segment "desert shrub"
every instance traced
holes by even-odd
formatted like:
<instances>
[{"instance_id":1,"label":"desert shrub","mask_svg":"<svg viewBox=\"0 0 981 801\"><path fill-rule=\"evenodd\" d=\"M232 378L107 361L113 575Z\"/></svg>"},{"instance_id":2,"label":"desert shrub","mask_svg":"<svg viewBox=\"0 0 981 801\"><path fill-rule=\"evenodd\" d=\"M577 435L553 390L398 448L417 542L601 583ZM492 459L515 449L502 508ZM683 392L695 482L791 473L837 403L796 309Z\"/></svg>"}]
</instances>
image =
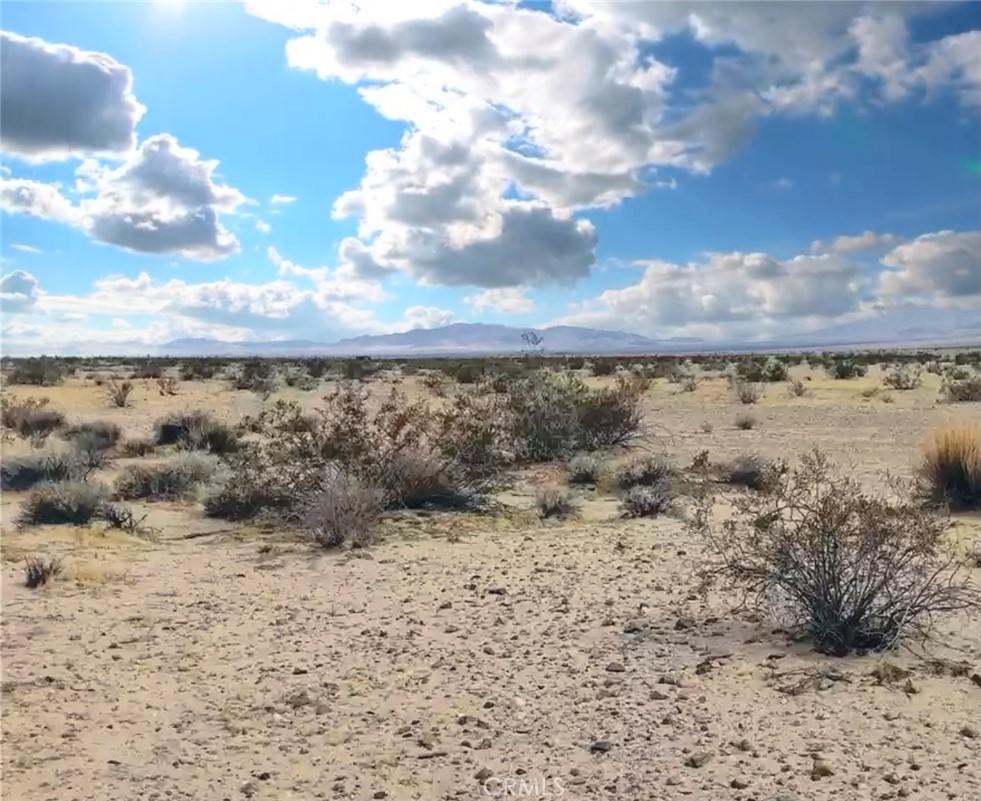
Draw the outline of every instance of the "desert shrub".
<instances>
[{"instance_id":1,"label":"desert shrub","mask_svg":"<svg viewBox=\"0 0 981 801\"><path fill-rule=\"evenodd\" d=\"M709 546L702 577L708 585L721 578L742 588L766 611L775 613L784 626L807 633L821 652L842 655L855 651L887 649L912 630L935 615L977 604L977 590L970 589L968 574L960 569L964 555L945 541L946 519L924 512L920 506L904 498L891 502L865 493L857 481L836 473L826 457L817 452L804 456L800 468L782 475L768 494L748 493L734 500L735 513L718 527L711 518L711 498L699 499L690 526Z\"/></svg>"},{"instance_id":2,"label":"desert shrub","mask_svg":"<svg viewBox=\"0 0 981 801\"><path fill-rule=\"evenodd\" d=\"M922 385L921 369L917 366L902 365L892 368L882 379L883 384L893 389L905 391L913 390Z\"/></svg>"},{"instance_id":3,"label":"desert shrub","mask_svg":"<svg viewBox=\"0 0 981 801\"><path fill-rule=\"evenodd\" d=\"M785 364L773 358L769 359L750 358L739 361L736 366L736 373L743 381L751 383L773 383L788 380L788 371Z\"/></svg>"},{"instance_id":4,"label":"desert shrub","mask_svg":"<svg viewBox=\"0 0 981 801\"><path fill-rule=\"evenodd\" d=\"M307 500L302 519L304 528L310 531L315 541L324 548L335 548L347 544L355 548L371 545L374 530L383 512L383 491L359 478L340 471L333 471L322 487Z\"/></svg>"},{"instance_id":5,"label":"desert shrub","mask_svg":"<svg viewBox=\"0 0 981 801\"><path fill-rule=\"evenodd\" d=\"M674 473L674 469L671 463L665 456L654 454L636 458L620 467L616 473L616 483L623 490L638 486L654 486L668 480Z\"/></svg>"},{"instance_id":6,"label":"desert shrub","mask_svg":"<svg viewBox=\"0 0 981 801\"><path fill-rule=\"evenodd\" d=\"M14 362L13 366L6 376L6 382L13 385L53 386L62 383L68 372L67 365L60 360L50 357L42 356L32 358L20 359Z\"/></svg>"},{"instance_id":7,"label":"desert shrub","mask_svg":"<svg viewBox=\"0 0 981 801\"><path fill-rule=\"evenodd\" d=\"M283 379L286 386L306 391L314 389L318 386L319 380L310 375L304 367L292 366L284 372Z\"/></svg>"},{"instance_id":8,"label":"desert shrub","mask_svg":"<svg viewBox=\"0 0 981 801\"><path fill-rule=\"evenodd\" d=\"M182 362L180 369L180 378L185 381L206 380L214 378L220 368L220 364L209 360L201 359L193 359Z\"/></svg>"},{"instance_id":9,"label":"desert shrub","mask_svg":"<svg viewBox=\"0 0 981 801\"><path fill-rule=\"evenodd\" d=\"M136 386L128 379L120 379L114 376L108 380L105 386L105 396L111 406L121 408L127 407L130 402L130 397Z\"/></svg>"},{"instance_id":10,"label":"desert shrub","mask_svg":"<svg viewBox=\"0 0 981 801\"><path fill-rule=\"evenodd\" d=\"M553 518L562 519L569 519L578 516L578 507L568 490L558 486L546 486L538 489L535 494L535 506L541 519Z\"/></svg>"},{"instance_id":11,"label":"desert shrub","mask_svg":"<svg viewBox=\"0 0 981 801\"><path fill-rule=\"evenodd\" d=\"M796 378L792 378L788 384L788 391L791 397L802 397L807 394L808 390L804 382Z\"/></svg>"},{"instance_id":12,"label":"desert shrub","mask_svg":"<svg viewBox=\"0 0 981 801\"><path fill-rule=\"evenodd\" d=\"M615 360L597 359L591 363L591 372L593 376L602 377L611 376L616 372L617 364Z\"/></svg>"},{"instance_id":13,"label":"desert shrub","mask_svg":"<svg viewBox=\"0 0 981 801\"><path fill-rule=\"evenodd\" d=\"M178 386L175 378L168 376L160 376L156 381L158 388L159 395L166 397L178 395Z\"/></svg>"},{"instance_id":14,"label":"desert shrub","mask_svg":"<svg viewBox=\"0 0 981 801\"><path fill-rule=\"evenodd\" d=\"M25 587L34 589L45 585L62 572L62 564L59 559L52 557L47 559L36 557L25 557Z\"/></svg>"},{"instance_id":15,"label":"desert shrub","mask_svg":"<svg viewBox=\"0 0 981 801\"><path fill-rule=\"evenodd\" d=\"M225 479L206 489L203 501L205 516L234 521L248 520L265 515L294 517L299 499L297 495L279 483L271 482L266 474L254 465L240 460Z\"/></svg>"},{"instance_id":16,"label":"desert shrub","mask_svg":"<svg viewBox=\"0 0 981 801\"><path fill-rule=\"evenodd\" d=\"M460 384L475 384L483 378L485 374L485 366L474 362L447 362L441 366L442 372L449 378L453 379Z\"/></svg>"},{"instance_id":17,"label":"desert shrub","mask_svg":"<svg viewBox=\"0 0 981 801\"><path fill-rule=\"evenodd\" d=\"M155 422L155 436L157 445L166 445L175 444L183 450L203 450L218 455L233 453L240 447L241 443L235 431L228 425L215 419L210 413L202 410L176 412Z\"/></svg>"},{"instance_id":18,"label":"desert shrub","mask_svg":"<svg viewBox=\"0 0 981 801\"><path fill-rule=\"evenodd\" d=\"M981 401L981 375L958 380L944 378L942 382L941 393L945 396L945 400L949 402L976 402Z\"/></svg>"},{"instance_id":19,"label":"desert shrub","mask_svg":"<svg viewBox=\"0 0 981 801\"><path fill-rule=\"evenodd\" d=\"M276 381L272 363L264 360L255 359L244 362L231 380L231 386L237 390L247 390L263 396L267 396L274 392L276 387Z\"/></svg>"},{"instance_id":20,"label":"desert shrub","mask_svg":"<svg viewBox=\"0 0 981 801\"><path fill-rule=\"evenodd\" d=\"M74 443L79 447L92 450L107 450L113 448L118 442L121 436L121 429L117 424L107 421L99 420L74 424L64 429L61 434L62 438Z\"/></svg>"},{"instance_id":21,"label":"desert shrub","mask_svg":"<svg viewBox=\"0 0 981 801\"><path fill-rule=\"evenodd\" d=\"M591 454L578 454L569 460L567 467L569 483L580 485L596 485L605 473L605 465L601 459Z\"/></svg>"},{"instance_id":22,"label":"desert shrub","mask_svg":"<svg viewBox=\"0 0 981 801\"><path fill-rule=\"evenodd\" d=\"M737 399L744 405L751 405L757 403L761 396L761 385L744 382L746 381L737 380L732 383L732 389Z\"/></svg>"},{"instance_id":23,"label":"desert shrub","mask_svg":"<svg viewBox=\"0 0 981 801\"><path fill-rule=\"evenodd\" d=\"M682 392L696 392L698 385L698 380L696 376L689 373L681 378L678 383Z\"/></svg>"},{"instance_id":24,"label":"desert shrub","mask_svg":"<svg viewBox=\"0 0 981 801\"><path fill-rule=\"evenodd\" d=\"M105 466L110 461L109 452L104 446L104 442L95 432L87 432L78 436L72 443L73 455L80 467L83 478L92 472Z\"/></svg>"},{"instance_id":25,"label":"desert shrub","mask_svg":"<svg viewBox=\"0 0 981 801\"><path fill-rule=\"evenodd\" d=\"M5 395L0 399L0 420L4 428L14 431L25 439L35 437L44 438L65 425L65 418L63 414L47 407L49 399L29 397L17 401Z\"/></svg>"},{"instance_id":26,"label":"desert shrub","mask_svg":"<svg viewBox=\"0 0 981 801\"><path fill-rule=\"evenodd\" d=\"M719 479L725 483L750 489L756 491L765 492L771 489L787 469L785 463L768 460L757 454L744 454L724 464L719 467Z\"/></svg>"},{"instance_id":27,"label":"desert shrub","mask_svg":"<svg viewBox=\"0 0 981 801\"><path fill-rule=\"evenodd\" d=\"M757 424L757 419L751 414L747 413L743 413L736 416L734 423L736 428L742 430L751 430L755 428Z\"/></svg>"},{"instance_id":28,"label":"desert shrub","mask_svg":"<svg viewBox=\"0 0 981 801\"><path fill-rule=\"evenodd\" d=\"M145 361L136 365L132 373L131 377L135 379L142 379L146 380L153 379L160 379L163 374L163 365L149 361Z\"/></svg>"},{"instance_id":29,"label":"desert shrub","mask_svg":"<svg viewBox=\"0 0 981 801\"><path fill-rule=\"evenodd\" d=\"M512 433L517 457L521 461L535 463L565 458L577 451L591 451L626 445L639 436L643 423L641 404L643 389L639 383L621 375L613 387L596 390L589 389L580 378L570 374L556 374L543 371L513 384L503 397L499 412Z\"/></svg>"},{"instance_id":30,"label":"desert shrub","mask_svg":"<svg viewBox=\"0 0 981 801\"><path fill-rule=\"evenodd\" d=\"M83 479L86 471L82 464L73 453L61 451L34 452L22 457L6 457L0 464L0 488L13 491L29 489L39 484Z\"/></svg>"},{"instance_id":31,"label":"desert shrub","mask_svg":"<svg viewBox=\"0 0 981 801\"><path fill-rule=\"evenodd\" d=\"M981 509L981 425L975 422L949 422L932 432L921 447L920 460L916 470L919 491L924 500L933 505L946 505L955 510Z\"/></svg>"},{"instance_id":32,"label":"desert shrub","mask_svg":"<svg viewBox=\"0 0 981 801\"><path fill-rule=\"evenodd\" d=\"M148 437L130 440L124 440L119 447L121 454L127 457L140 457L155 453L157 445L154 437Z\"/></svg>"},{"instance_id":33,"label":"desert shrub","mask_svg":"<svg viewBox=\"0 0 981 801\"><path fill-rule=\"evenodd\" d=\"M835 357L828 362L825 367L826 371L831 378L842 380L865 376L868 369L867 365L859 363L853 359L845 357Z\"/></svg>"},{"instance_id":34,"label":"desert shrub","mask_svg":"<svg viewBox=\"0 0 981 801\"><path fill-rule=\"evenodd\" d=\"M625 491L620 503L620 510L623 517L628 518L653 517L669 512L674 501L674 495L670 483L665 480L652 485L635 485Z\"/></svg>"},{"instance_id":35,"label":"desert shrub","mask_svg":"<svg viewBox=\"0 0 981 801\"><path fill-rule=\"evenodd\" d=\"M32 490L21 504L18 522L22 525L84 525L90 523L97 515L101 506L107 499L107 491L103 485L78 481L62 481L56 483L46 484Z\"/></svg>"},{"instance_id":36,"label":"desert shrub","mask_svg":"<svg viewBox=\"0 0 981 801\"><path fill-rule=\"evenodd\" d=\"M143 498L151 500L174 500L191 496L200 485L212 479L217 469L216 460L203 454L191 453L181 455L162 463L150 465L135 465L119 476L112 488L116 497L129 500Z\"/></svg>"},{"instance_id":37,"label":"desert shrub","mask_svg":"<svg viewBox=\"0 0 981 801\"><path fill-rule=\"evenodd\" d=\"M431 373L424 376L422 382L424 387L438 397L444 397L446 393L445 382L445 377L441 374Z\"/></svg>"}]
</instances>

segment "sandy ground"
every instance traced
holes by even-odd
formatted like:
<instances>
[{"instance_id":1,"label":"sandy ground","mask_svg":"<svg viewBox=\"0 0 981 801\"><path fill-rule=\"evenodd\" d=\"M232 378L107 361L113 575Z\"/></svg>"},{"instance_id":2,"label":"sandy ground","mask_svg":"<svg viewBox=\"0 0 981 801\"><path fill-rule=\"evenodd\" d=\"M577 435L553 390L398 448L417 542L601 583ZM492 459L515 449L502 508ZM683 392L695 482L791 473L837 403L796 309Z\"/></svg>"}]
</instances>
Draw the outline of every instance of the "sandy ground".
<instances>
[{"instance_id":1,"label":"sandy ground","mask_svg":"<svg viewBox=\"0 0 981 801\"><path fill-rule=\"evenodd\" d=\"M818 655L767 621L731 609L736 598L698 595L694 573L702 546L689 540L680 520L618 521L615 498L584 489L582 519L545 526L530 513L533 489L526 482L506 497L509 512L492 517L415 514L387 520L380 543L365 555L325 554L288 535L203 519L193 505L153 504L145 507L161 533L153 541L81 528L15 529L16 492L3 496L3 794L9 799L414 798L719 799L980 798L981 785L981 675L978 619L946 619L929 651L837 659ZM653 427L646 446L666 450L683 466L703 448L717 461L748 451L787 457L818 445L874 486L885 471L907 475L923 434L948 416L977 418L980 405L937 406L935 380L914 392L892 392L893 404L859 397L878 377L832 383L814 375L808 397L792 399L777 385L750 411L760 423L753 431L736 430L733 418L747 409L732 402L721 380L707 382L691 395L659 381L648 396ZM42 394L77 419L116 419L132 437L144 434L166 408L210 408L232 419L258 406L255 397L214 384L183 384L176 399L142 391L132 409L108 410L95 387L71 385L22 394ZM63 555L66 575L40 591L23 587L21 561L25 554ZM958 518L958 537L979 538L976 515ZM898 668L883 681L882 665ZM309 403L321 393L299 393Z\"/></svg>"}]
</instances>

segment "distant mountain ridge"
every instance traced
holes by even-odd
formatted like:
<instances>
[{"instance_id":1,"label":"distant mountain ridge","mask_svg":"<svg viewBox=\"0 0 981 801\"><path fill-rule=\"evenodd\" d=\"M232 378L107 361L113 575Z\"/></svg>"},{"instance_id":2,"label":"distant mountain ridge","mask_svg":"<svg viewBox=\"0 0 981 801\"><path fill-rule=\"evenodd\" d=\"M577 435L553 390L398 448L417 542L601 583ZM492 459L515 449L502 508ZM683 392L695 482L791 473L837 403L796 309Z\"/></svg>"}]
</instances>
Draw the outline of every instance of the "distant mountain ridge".
<instances>
[{"instance_id":1,"label":"distant mountain ridge","mask_svg":"<svg viewBox=\"0 0 981 801\"><path fill-rule=\"evenodd\" d=\"M228 342L205 338L184 338L153 346L137 342L103 343L91 340L32 348L3 346L4 355L12 356L42 353L67 355L198 356L276 356L359 356L396 357L508 355L528 350L521 334L532 329L543 338L544 351L551 354L600 355L680 354L706 352L736 352L790 349L868 348L981 345L981 308L965 310L914 309L890 312L875 317L770 341L713 341L684 337L656 339L626 332L570 326L558 326L530 329L483 323L456 323L441 327L386 334L354 336L330 344L303 339L264 341Z\"/></svg>"}]
</instances>

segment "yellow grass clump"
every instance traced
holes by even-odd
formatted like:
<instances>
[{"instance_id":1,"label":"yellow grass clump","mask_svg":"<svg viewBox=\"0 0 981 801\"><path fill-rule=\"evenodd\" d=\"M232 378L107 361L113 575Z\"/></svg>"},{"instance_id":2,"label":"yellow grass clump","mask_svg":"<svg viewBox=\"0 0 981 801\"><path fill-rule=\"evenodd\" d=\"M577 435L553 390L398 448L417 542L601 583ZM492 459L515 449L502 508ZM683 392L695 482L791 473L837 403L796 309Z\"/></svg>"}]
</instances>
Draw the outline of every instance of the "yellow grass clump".
<instances>
[{"instance_id":1,"label":"yellow grass clump","mask_svg":"<svg viewBox=\"0 0 981 801\"><path fill-rule=\"evenodd\" d=\"M925 497L933 503L945 504L956 510L981 509L981 424L964 420L947 422L930 433L922 445L917 472Z\"/></svg>"}]
</instances>

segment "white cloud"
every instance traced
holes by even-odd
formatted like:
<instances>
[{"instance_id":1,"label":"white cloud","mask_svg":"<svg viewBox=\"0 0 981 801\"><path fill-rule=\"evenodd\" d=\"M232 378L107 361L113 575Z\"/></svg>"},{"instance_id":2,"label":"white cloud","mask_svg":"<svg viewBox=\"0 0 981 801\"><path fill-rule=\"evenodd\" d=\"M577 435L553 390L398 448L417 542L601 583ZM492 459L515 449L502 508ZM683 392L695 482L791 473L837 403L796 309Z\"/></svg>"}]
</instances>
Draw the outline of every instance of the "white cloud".
<instances>
[{"instance_id":1,"label":"white cloud","mask_svg":"<svg viewBox=\"0 0 981 801\"><path fill-rule=\"evenodd\" d=\"M435 307L412 306L406 309L401 320L388 327L391 332L399 332L417 329L430 329L448 325L456 320L456 315L451 311Z\"/></svg>"},{"instance_id":2,"label":"white cloud","mask_svg":"<svg viewBox=\"0 0 981 801\"><path fill-rule=\"evenodd\" d=\"M792 189L794 185L791 179L786 177L782 177L774 182L774 188L780 190L787 190Z\"/></svg>"},{"instance_id":3,"label":"white cloud","mask_svg":"<svg viewBox=\"0 0 981 801\"><path fill-rule=\"evenodd\" d=\"M528 298L524 289L516 287L492 289L485 290L476 295L465 297L464 301L469 305L473 312L478 314L487 311L493 311L503 314L513 315L530 313L536 309L534 302Z\"/></svg>"},{"instance_id":4,"label":"white cloud","mask_svg":"<svg viewBox=\"0 0 981 801\"><path fill-rule=\"evenodd\" d=\"M880 291L884 297L894 299L899 298L931 301L960 299L976 305L981 294L981 231L962 232L943 231L921 236L910 242L898 246L884 256L881 262L889 268L880 275Z\"/></svg>"},{"instance_id":5,"label":"white cloud","mask_svg":"<svg viewBox=\"0 0 981 801\"><path fill-rule=\"evenodd\" d=\"M42 250L33 246L28 245L20 243L12 243L11 248L25 253L34 254L39 254L43 252Z\"/></svg>"},{"instance_id":6,"label":"white cloud","mask_svg":"<svg viewBox=\"0 0 981 801\"><path fill-rule=\"evenodd\" d=\"M38 218L73 224L77 218L77 211L57 186L28 179L11 178L3 181L0 187L0 208L7 213L19 213Z\"/></svg>"},{"instance_id":7,"label":"white cloud","mask_svg":"<svg viewBox=\"0 0 981 801\"><path fill-rule=\"evenodd\" d=\"M293 196L275 194L271 197L270 202L275 205L284 205L293 203L298 199Z\"/></svg>"},{"instance_id":8,"label":"white cloud","mask_svg":"<svg viewBox=\"0 0 981 801\"><path fill-rule=\"evenodd\" d=\"M408 4L349 2L281 4L275 0L247 0L249 11L296 31L285 50L290 66L357 86L362 98L387 118L408 124L400 147L369 153L361 185L336 199L334 216L359 219L359 246L346 240L342 260L374 276L396 269L431 284L472 285L485 288L573 282L591 271L596 232L570 216L677 182L652 177L664 166L706 173L749 142L761 117L783 114L828 114L843 102L892 101L928 87L947 85L966 91L978 70L969 43L956 37L914 46L906 35L908 17L926 11L921 4L895 4L879 9L853 3L616 3L593 0L560 0L552 13L515 4L437 0ZM651 56L649 44L679 33L710 49L728 47L726 55L716 55L708 87L686 91L676 85L677 70ZM508 259L517 255L521 264L513 269ZM520 260L530 248L537 259Z\"/></svg>"},{"instance_id":9,"label":"white cloud","mask_svg":"<svg viewBox=\"0 0 981 801\"><path fill-rule=\"evenodd\" d=\"M901 241L901 237L890 233L878 233L867 230L861 234L852 236L846 235L839 236L829 243L825 243L821 240L815 240L812 244L810 249L813 254L828 252L833 253L852 253L886 248L897 244Z\"/></svg>"},{"instance_id":10,"label":"white cloud","mask_svg":"<svg viewBox=\"0 0 981 801\"><path fill-rule=\"evenodd\" d=\"M37 302L40 292L40 285L34 275L22 270L18 270L0 277L0 309L7 313L14 313L21 312L31 309Z\"/></svg>"},{"instance_id":11,"label":"white cloud","mask_svg":"<svg viewBox=\"0 0 981 801\"><path fill-rule=\"evenodd\" d=\"M135 145L135 127L145 110L132 93L132 72L106 54L87 51L68 45L54 44L4 31L0 33L0 72L3 76L3 90L0 94L0 116L3 120L0 139L5 152L30 161L61 159L93 153L116 154L127 151Z\"/></svg>"},{"instance_id":12,"label":"white cloud","mask_svg":"<svg viewBox=\"0 0 981 801\"><path fill-rule=\"evenodd\" d=\"M558 322L562 324L629 330L656 337L685 336L750 339L800 330L861 310L866 284L858 267L839 256L801 256L781 261L762 253L709 254L704 262L680 265L662 261L640 262L646 272L637 284L621 289L607 290Z\"/></svg>"},{"instance_id":13,"label":"white cloud","mask_svg":"<svg viewBox=\"0 0 981 801\"><path fill-rule=\"evenodd\" d=\"M256 221L255 226L256 231L263 234L269 234L272 229L271 225L261 219Z\"/></svg>"},{"instance_id":14,"label":"white cloud","mask_svg":"<svg viewBox=\"0 0 981 801\"><path fill-rule=\"evenodd\" d=\"M3 182L1 203L3 210L69 224L82 230L95 240L140 253L174 254L194 259L209 260L225 257L240 250L239 240L221 224L219 213L234 213L241 205L251 202L237 189L215 181L213 175L218 165L216 160L201 160L198 151L181 146L170 134L160 134L147 139L118 166L111 168L91 162L83 162L79 169L81 188L87 193L96 193L94 197L84 197L76 205L62 194L58 186L25 179L12 178Z\"/></svg>"}]
</instances>

